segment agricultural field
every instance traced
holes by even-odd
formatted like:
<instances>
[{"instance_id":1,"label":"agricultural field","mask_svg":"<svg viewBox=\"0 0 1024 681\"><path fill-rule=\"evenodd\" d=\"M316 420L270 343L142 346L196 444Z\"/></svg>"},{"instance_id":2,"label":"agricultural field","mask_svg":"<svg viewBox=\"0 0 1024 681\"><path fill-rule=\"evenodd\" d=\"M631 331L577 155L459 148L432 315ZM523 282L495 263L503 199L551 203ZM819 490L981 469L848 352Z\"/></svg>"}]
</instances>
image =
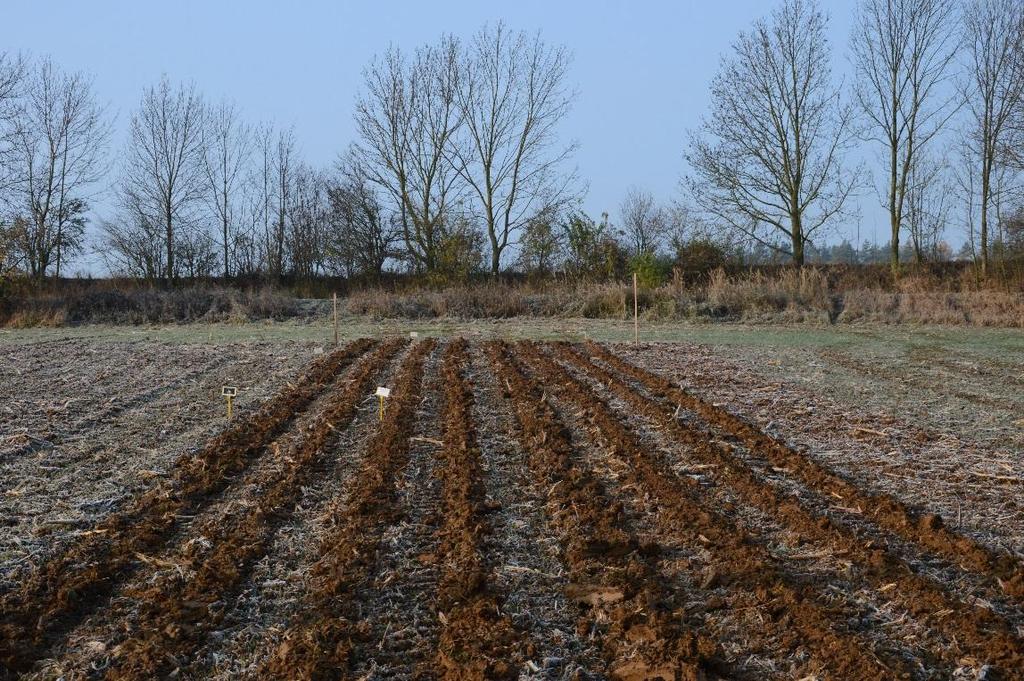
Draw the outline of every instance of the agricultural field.
<instances>
[{"instance_id":1,"label":"agricultural field","mask_svg":"<svg viewBox=\"0 0 1024 681\"><path fill-rule=\"evenodd\" d=\"M497 327L427 328L414 340L392 328L349 328L338 348L298 333L240 339L216 336L188 343L159 332L131 338L58 332L0 339L0 678L49 679L419 678L644 679L1024 679L1024 480L1021 467L1024 347L1015 334L867 328L843 332L725 328L648 332L659 341L630 345L598 325L596 333L551 327L514 334ZM219 392L221 384L239 385L235 419L226 422ZM373 391L391 388L382 412Z\"/></svg>"}]
</instances>

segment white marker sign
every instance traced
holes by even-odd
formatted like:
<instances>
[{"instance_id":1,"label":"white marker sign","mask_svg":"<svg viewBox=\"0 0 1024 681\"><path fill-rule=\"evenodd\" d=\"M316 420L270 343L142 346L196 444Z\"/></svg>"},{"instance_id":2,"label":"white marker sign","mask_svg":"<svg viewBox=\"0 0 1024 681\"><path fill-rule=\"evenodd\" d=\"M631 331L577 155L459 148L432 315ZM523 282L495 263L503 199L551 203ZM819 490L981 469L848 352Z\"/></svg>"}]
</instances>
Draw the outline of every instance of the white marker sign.
<instances>
[{"instance_id":1,"label":"white marker sign","mask_svg":"<svg viewBox=\"0 0 1024 681\"><path fill-rule=\"evenodd\" d=\"M386 398L390 397L390 389L385 387L378 387L375 394L379 397Z\"/></svg>"},{"instance_id":2,"label":"white marker sign","mask_svg":"<svg viewBox=\"0 0 1024 681\"><path fill-rule=\"evenodd\" d=\"M414 331L412 332L410 332L410 338L412 339L416 339L419 337L419 333Z\"/></svg>"}]
</instances>

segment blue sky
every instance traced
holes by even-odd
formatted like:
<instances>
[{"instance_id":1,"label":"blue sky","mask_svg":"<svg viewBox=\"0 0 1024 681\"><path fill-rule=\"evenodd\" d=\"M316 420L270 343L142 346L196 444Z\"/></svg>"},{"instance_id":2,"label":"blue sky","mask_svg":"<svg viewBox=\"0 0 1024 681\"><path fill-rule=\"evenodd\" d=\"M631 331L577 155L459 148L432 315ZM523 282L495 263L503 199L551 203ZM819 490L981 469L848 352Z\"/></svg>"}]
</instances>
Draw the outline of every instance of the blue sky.
<instances>
[{"instance_id":1,"label":"blue sky","mask_svg":"<svg viewBox=\"0 0 1024 681\"><path fill-rule=\"evenodd\" d=\"M678 196L686 132L697 125L708 104L708 86L724 53L738 32L771 10L772 3L750 0L627 2L564 2L521 0L514 3L448 2L211 2L179 0L172 2L4 2L3 24L16 30L5 30L3 50L48 54L66 68L92 73L99 98L118 116L111 151L117 154L125 142L128 120L145 87L156 82L164 72L174 81L193 81L208 99L232 98L251 122L268 121L294 126L304 157L314 164L329 165L353 137L352 105L364 65L390 43L411 48L448 32L467 37L484 23L501 19L516 29L541 30L547 41L566 45L575 55L570 77L580 96L564 127L565 136L579 141L578 167L591 188L584 207L594 216L607 209L614 216L627 186L638 185L666 202ZM846 52L852 9L848 2L823 2L830 15L837 78L849 73ZM860 199L864 216L861 237L871 237L876 222L879 239L884 240L884 218L873 190Z\"/></svg>"}]
</instances>

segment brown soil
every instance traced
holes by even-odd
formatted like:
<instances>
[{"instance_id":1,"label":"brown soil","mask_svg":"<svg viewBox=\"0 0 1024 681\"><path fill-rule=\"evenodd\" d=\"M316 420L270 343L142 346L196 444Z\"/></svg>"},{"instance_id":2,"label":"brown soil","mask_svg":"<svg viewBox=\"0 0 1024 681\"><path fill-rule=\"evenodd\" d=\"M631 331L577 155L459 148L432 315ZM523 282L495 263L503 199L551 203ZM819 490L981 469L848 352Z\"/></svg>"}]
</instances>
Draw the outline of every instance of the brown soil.
<instances>
[{"instance_id":1,"label":"brown soil","mask_svg":"<svg viewBox=\"0 0 1024 681\"><path fill-rule=\"evenodd\" d=\"M797 678L848 679L1024 678L1024 571L1019 557L961 531L937 513L835 468L695 390L640 366L637 356L593 344L389 340L361 340L312 361L301 375L194 452L184 454L147 488L126 490L109 512L52 543L7 568L0 604L0 678L416 678L477 679L515 678L652 680ZM0 461L30 470L30 459L117 423L133 408L89 392L78 415L40 440L7 439ZM159 403L223 361L211 354L190 371L153 386L148 399ZM379 424L373 387L383 383L393 391ZM41 361L26 369L49 377L53 368ZM100 390L111 390L117 380L100 376ZM261 611L260 599L279 595Z\"/></svg>"},{"instance_id":2,"label":"brown soil","mask_svg":"<svg viewBox=\"0 0 1024 681\"><path fill-rule=\"evenodd\" d=\"M352 494L346 504L335 507L330 524L336 528L321 544L321 556L311 569L313 586L305 616L285 633L282 642L266 664L265 672L276 677L320 679L337 677L348 672L361 631L358 605L348 597L370 578L380 537L387 525L395 521L395 479L407 461L410 435L414 424L414 412L422 397L423 367L426 356L435 349L436 341L427 340L416 346L399 371L393 396L382 426L368 447L363 464L352 483Z\"/></svg>"},{"instance_id":3,"label":"brown soil","mask_svg":"<svg viewBox=\"0 0 1024 681\"><path fill-rule=\"evenodd\" d=\"M197 454L184 456L178 461L169 480L146 492L119 512L107 518L75 544L28 573L17 589L4 595L0 611L0 662L15 671L29 667L43 650L49 638L101 603L115 583L140 565L139 557L162 545L174 531L180 517L188 515L227 486L232 476L239 472L342 370L372 345L370 341L360 340L315 362L299 380L247 418L222 433Z\"/></svg>"}]
</instances>

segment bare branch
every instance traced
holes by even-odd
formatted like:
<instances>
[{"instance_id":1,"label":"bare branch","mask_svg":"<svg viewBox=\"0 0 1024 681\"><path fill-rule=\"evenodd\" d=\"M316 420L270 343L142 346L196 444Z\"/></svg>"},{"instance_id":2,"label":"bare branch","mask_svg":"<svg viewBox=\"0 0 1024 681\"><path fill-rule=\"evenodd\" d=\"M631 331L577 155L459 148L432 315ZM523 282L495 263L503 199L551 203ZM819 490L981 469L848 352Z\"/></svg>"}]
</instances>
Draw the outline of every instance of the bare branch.
<instances>
[{"instance_id":1,"label":"bare branch","mask_svg":"<svg viewBox=\"0 0 1024 681\"><path fill-rule=\"evenodd\" d=\"M813 0L788 0L767 20L757 21L750 32L741 33L712 84L712 110L698 133L692 134L687 158L694 174L685 180L698 205L736 230L775 247L774 242L760 234L766 228L784 236L791 245L789 253L797 264L803 264L805 243L840 214L859 181L859 172L849 173L842 168L840 156L851 138L849 110L840 103L839 90L832 81L830 66L831 52L826 36L827 19Z\"/></svg>"}]
</instances>

